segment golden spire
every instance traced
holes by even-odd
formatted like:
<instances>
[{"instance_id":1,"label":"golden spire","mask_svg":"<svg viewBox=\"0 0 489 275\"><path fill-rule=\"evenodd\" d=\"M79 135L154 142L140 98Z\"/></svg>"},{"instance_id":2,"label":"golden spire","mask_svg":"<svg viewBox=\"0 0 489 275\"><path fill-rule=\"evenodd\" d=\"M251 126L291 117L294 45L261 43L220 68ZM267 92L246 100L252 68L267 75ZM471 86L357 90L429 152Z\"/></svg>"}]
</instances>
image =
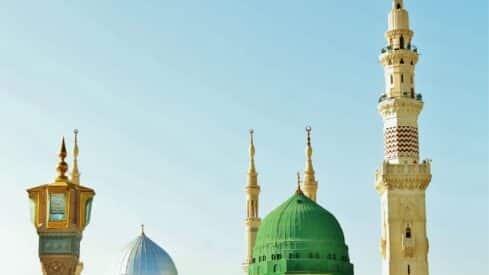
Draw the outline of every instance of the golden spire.
<instances>
[{"instance_id":1,"label":"golden spire","mask_svg":"<svg viewBox=\"0 0 489 275\"><path fill-rule=\"evenodd\" d=\"M306 163L304 173L304 184L314 184L316 183L315 176L315 172L313 166L312 160L312 156L313 150L311 144L311 134L312 128L309 126L306 127L307 137L307 142L305 151L306 159Z\"/></svg>"},{"instance_id":2,"label":"golden spire","mask_svg":"<svg viewBox=\"0 0 489 275\"><path fill-rule=\"evenodd\" d=\"M57 170L58 174L56 178L56 180L57 182L62 181L67 181L68 179L68 177L64 174L66 173L68 169L68 165L65 161L65 159L67 155L67 151L66 149L64 137L62 137L62 141L60 149L59 155L58 155L60 159L58 164L57 166Z\"/></svg>"},{"instance_id":3,"label":"golden spire","mask_svg":"<svg viewBox=\"0 0 489 275\"><path fill-rule=\"evenodd\" d=\"M248 173L248 186L253 185L257 185L257 174L255 166L255 161L254 159L255 155L254 136L254 130L250 128L249 132L250 136L250 140L249 155L250 161Z\"/></svg>"},{"instance_id":4,"label":"golden spire","mask_svg":"<svg viewBox=\"0 0 489 275\"><path fill-rule=\"evenodd\" d=\"M303 195L303 193L301 189L301 185L300 172L297 172L297 185L296 194L299 195Z\"/></svg>"},{"instance_id":5,"label":"golden spire","mask_svg":"<svg viewBox=\"0 0 489 275\"><path fill-rule=\"evenodd\" d=\"M73 159L73 168L71 174L71 179L73 183L79 185L80 183L80 173L78 167L78 157L79 153L78 140L78 133L79 133L78 129L74 129L74 140Z\"/></svg>"}]
</instances>

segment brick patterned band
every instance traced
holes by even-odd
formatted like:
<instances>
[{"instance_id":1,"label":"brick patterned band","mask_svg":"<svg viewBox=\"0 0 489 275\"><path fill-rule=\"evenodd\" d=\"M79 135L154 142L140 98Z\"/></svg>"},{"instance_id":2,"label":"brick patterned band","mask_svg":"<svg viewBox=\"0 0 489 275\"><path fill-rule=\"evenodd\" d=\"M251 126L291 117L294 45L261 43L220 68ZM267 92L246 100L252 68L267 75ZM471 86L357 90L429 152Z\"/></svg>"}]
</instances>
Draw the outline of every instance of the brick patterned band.
<instances>
[{"instance_id":1,"label":"brick patterned band","mask_svg":"<svg viewBox=\"0 0 489 275\"><path fill-rule=\"evenodd\" d=\"M406 157L418 159L419 155L418 134L418 130L416 127L408 126L397 126L393 127L389 127L384 130L384 154L387 159L393 159L402 157Z\"/></svg>"}]
</instances>

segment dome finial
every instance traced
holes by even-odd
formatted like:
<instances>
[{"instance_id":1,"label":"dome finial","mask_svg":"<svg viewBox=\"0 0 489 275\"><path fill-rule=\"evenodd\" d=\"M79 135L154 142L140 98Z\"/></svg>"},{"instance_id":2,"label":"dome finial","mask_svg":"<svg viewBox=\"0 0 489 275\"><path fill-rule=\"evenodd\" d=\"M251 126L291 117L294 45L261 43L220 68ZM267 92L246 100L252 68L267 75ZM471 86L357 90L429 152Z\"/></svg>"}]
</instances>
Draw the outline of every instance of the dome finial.
<instances>
[{"instance_id":1,"label":"dome finial","mask_svg":"<svg viewBox=\"0 0 489 275\"><path fill-rule=\"evenodd\" d=\"M301 183L300 172L297 172L297 185L296 194L299 195L303 195L303 193L301 189Z\"/></svg>"},{"instance_id":2,"label":"dome finial","mask_svg":"<svg viewBox=\"0 0 489 275\"><path fill-rule=\"evenodd\" d=\"M144 228L145 230L145 225L143 224L141 224L141 235L145 235L145 231Z\"/></svg>"},{"instance_id":3,"label":"dome finial","mask_svg":"<svg viewBox=\"0 0 489 275\"><path fill-rule=\"evenodd\" d=\"M57 170L58 174L56 178L56 181L67 181L68 179L66 175L64 174L67 172L68 168L68 166L66 162L65 161L66 155L67 157L67 152L65 142L65 140L63 136L62 139L59 155L58 153L59 159L59 161L57 166Z\"/></svg>"},{"instance_id":4,"label":"dome finial","mask_svg":"<svg viewBox=\"0 0 489 275\"><path fill-rule=\"evenodd\" d=\"M80 185L80 173L78 167L78 157L79 153L78 140L78 135L79 131L78 129L74 129L74 140L73 159L73 166L71 174L72 183Z\"/></svg>"}]
</instances>

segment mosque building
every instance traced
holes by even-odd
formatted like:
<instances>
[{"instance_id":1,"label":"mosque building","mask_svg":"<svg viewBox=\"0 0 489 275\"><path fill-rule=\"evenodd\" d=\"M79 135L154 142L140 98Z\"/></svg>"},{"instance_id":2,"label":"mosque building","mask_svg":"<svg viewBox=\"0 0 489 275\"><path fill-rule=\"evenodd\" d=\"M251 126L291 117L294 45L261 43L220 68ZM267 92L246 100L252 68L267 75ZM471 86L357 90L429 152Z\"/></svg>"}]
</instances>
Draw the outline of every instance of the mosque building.
<instances>
[{"instance_id":1,"label":"mosque building","mask_svg":"<svg viewBox=\"0 0 489 275\"><path fill-rule=\"evenodd\" d=\"M301 182L299 172L297 176L297 190L288 199L269 214L261 221L258 214L259 188L255 163L255 149L253 137L253 130L249 131L251 137L249 150L250 160L247 185L245 189L247 196L247 217L245 221L247 248L247 258L242 266L245 274L254 275L293 274L322 274L353 275L353 265L350 261L344 235L341 227L334 215L316 203L318 184L315 178L315 173L312 160L311 128L307 126L306 161L303 181Z\"/></svg>"},{"instance_id":2,"label":"mosque building","mask_svg":"<svg viewBox=\"0 0 489 275\"><path fill-rule=\"evenodd\" d=\"M377 171L375 187L380 197L381 211L380 250L382 258L382 275L428 275L428 242L426 224L425 192L431 180L430 161L419 159L418 118L424 104L420 93L415 90L415 67L419 58L418 50L412 43L413 33L409 24L409 17L402 0L392 0L392 8L388 17L388 28L386 34L387 46L382 49L379 59L384 68L385 90L379 99L377 108L384 122L384 159ZM254 131L250 130L249 165L245 190L246 198L246 217L244 221L246 250L245 259L241 266L244 274L255 275L315 274L320 275L354 275L354 268L341 226L333 214L317 203L318 182L314 170L312 157L311 128L306 127L305 167L302 182L299 172L297 176L297 188L285 201L262 219L259 214L259 197L261 190L255 165L255 152ZM72 171L68 177L67 151L64 138L62 139L57 168L58 173L53 182L27 189L31 205L31 218L39 237L39 255L42 273L46 275L80 275L84 266L80 259L80 246L84 229L90 222L94 190L81 184L78 162L78 131L75 130ZM141 233L124 249L117 275L178 275L177 269L169 254L147 236L142 226Z\"/></svg>"},{"instance_id":3,"label":"mosque building","mask_svg":"<svg viewBox=\"0 0 489 275\"><path fill-rule=\"evenodd\" d=\"M379 99L378 110L384 120L384 161L376 173L376 189L381 198L382 219L380 248L382 257L382 275L428 275L428 242L426 226L425 191L431 181L430 160L419 161L418 118L424 103L421 94L416 92L414 83L415 69L419 56L417 48L411 42L414 34L409 25L409 17L402 0L393 0L391 10L388 16L387 46L381 50L380 61L384 68L385 76L385 91ZM251 130L250 161L247 184L245 188L247 213L244 223L245 227L246 253L242 268L245 274L253 275L292 274L353 274L353 265L350 261L341 226L332 214L316 203L318 184L315 178L312 160L312 148L310 138L311 128L307 128L306 163L303 182L292 196L265 217L262 221L258 213L260 188L255 167L255 149Z\"/></svg>"}]
</instances>

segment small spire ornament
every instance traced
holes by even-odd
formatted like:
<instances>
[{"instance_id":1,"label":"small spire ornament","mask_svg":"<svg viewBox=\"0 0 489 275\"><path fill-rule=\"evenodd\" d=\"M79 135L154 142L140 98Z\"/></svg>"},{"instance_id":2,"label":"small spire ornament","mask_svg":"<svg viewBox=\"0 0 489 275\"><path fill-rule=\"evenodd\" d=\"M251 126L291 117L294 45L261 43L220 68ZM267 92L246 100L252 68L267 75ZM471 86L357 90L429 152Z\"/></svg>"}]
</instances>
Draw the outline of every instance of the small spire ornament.
<instances>
[{"instance_id":1,"label":"small spire ornament","mask_svg":"<svg viewBox=\"0 0 489 275\"><path fill-rule=\"evenodd\" d=\"M67 181L68 179L69 178L65 175L68 169L68 165L65 161L65 159L67 156L67 152L66 148L65 141L64 137L62 137L62 141L59 154L58 153L59 159L59 161L57 166L57 170L58 174L56 178L56 181Z\"/></svg>"},{"instance_id":2,"label":"small spire ornament","mask_svg":"<svg viewBox=\"0 0 489 275\"><path fill-rule=\"evenodd\" d=\"M301 183L300 172L297 172L297 185L296 194L299 195L303 195L303 193L301 189Z\"/></svg>"}]
</instances>

